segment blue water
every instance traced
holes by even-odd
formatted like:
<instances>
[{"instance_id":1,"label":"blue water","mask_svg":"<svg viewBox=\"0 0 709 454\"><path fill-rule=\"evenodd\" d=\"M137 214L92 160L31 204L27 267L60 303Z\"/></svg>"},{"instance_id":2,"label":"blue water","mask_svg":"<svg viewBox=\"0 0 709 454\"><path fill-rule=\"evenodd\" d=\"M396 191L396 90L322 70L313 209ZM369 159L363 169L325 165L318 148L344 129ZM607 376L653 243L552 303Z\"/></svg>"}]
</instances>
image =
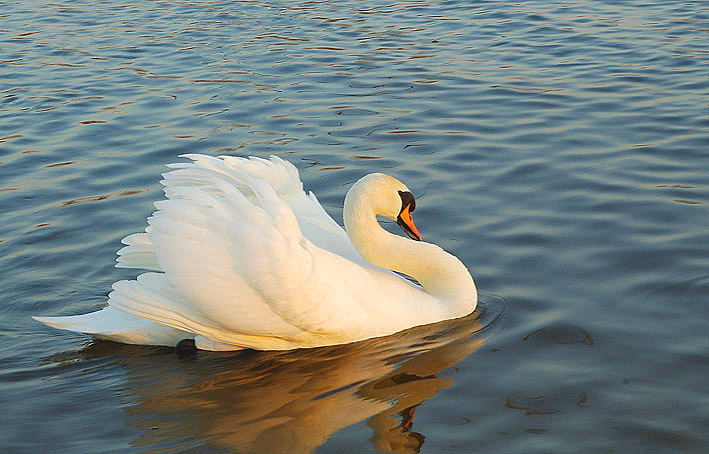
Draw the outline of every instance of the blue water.
<instances>
[{"instance_id":1,"label":"blue water","mask_svg":"<svg viewBox=\"0 0 709 454\"><path fill-rule=\"evenodd\" d=\"M318 1L253 0L244 2L76 1L57 3L11 0L0 5L0 446L12 453L235 452L426 452L705 452L709 447L709 356L709 8L701 2L619 1L528 2ZM112 268L121 237L142 230L160 194L159 174L186 152L284 157L297 165L306 184L338 222L347 187L365 173L382 170L403 180L417 196L416 222L424 238L456 254L471 270L484 297L483 311L464 320L351 346L295 352L178 355L171 349L118 345L44 327L29 316L78 314L101 308L113 281L134 277L133 271Z\"/></svg>"}]
</instances>

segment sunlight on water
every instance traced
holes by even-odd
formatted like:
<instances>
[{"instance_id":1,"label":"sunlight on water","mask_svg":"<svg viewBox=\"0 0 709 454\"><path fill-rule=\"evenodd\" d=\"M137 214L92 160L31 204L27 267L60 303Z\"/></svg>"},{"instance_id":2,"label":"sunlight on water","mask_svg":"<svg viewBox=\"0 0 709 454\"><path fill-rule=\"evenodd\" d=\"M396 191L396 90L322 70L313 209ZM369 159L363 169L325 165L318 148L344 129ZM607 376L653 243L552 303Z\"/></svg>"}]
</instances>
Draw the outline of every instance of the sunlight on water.
<instances>
[{"instance_id":1,"label":"sunlight on water","mask_svg":"<svg viewBox=\"0 0 709 454\"><path fill-rule=\"evenodd\" d=\"M138 352L136 347L97 341L81 351L73 359L115 358L113 364L125 372L124 386L129 425L139 428L144 433L132 443L134 447L167 446L175 450L189 447L193 439L208 440L209 446L231 452L310 452L338 430L365 419L372 432L372 441L382 451L417 452L426 437L413 430L415 408L455 382L451 379L436 375L464 359L483 345L486 336L480 333L483 320L487 329L501 316L505 302L488 296L482 319L478 311L465 318L412 329L392 336L341 346L291 352L251 352L222 354L202 352L186 357L177 365L171 351ZM52 361L65 362L68 358L56 357Z\"/></svg>"}]
</instances>

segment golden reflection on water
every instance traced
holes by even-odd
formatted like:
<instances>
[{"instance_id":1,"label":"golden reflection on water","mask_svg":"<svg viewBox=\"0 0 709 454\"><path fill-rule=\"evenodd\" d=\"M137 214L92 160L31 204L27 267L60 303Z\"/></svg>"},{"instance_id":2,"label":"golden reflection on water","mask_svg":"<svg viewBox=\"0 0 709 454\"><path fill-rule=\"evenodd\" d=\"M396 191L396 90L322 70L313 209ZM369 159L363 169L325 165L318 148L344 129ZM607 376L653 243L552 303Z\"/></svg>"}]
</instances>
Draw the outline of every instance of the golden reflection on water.
<instances>
[{"instance_id":1,"label":"golden reflection on water","mask_svg":"<svg viewBox=\"0 0 709 454\"><path fill-rule=\"evenodd\" d=\"M485 338L475 333L482 328L477 311L467 317L415 328L391 336L340 346L285 352L244 352L229 355L200 352L190 358L177 359L173 354L125 355L114 363L126 370L126 383L118 393L130 402L125 407L129 424L144 431L132 444L136 447L161 450L204 445L233 452L262 453L308 453L324 443L338 430L366 419L372 431L371 441L379 451L403 453L419 452L425 440L425 428L413 429L415 409L443 389L453 385L453 378L437 377L438 373L461 361L482 346ZM103 356L118 348L112 343L96 342L81 353L90 356Z\"/></svg>"}]
</instances>

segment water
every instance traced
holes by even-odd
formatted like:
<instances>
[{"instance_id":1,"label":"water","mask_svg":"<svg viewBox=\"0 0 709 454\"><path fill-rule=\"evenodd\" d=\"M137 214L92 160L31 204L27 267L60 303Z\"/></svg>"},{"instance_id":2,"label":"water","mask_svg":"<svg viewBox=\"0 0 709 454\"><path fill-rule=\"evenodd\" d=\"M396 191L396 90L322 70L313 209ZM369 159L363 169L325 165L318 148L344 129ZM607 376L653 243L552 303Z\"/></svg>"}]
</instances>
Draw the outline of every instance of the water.
<instances>
[{"instance_id":1,"label":"water","mask_svg":"<svg viewBox=\"0 0 709 454\"><path fill-rule=\"evenodd\" d=\"M568 2L264 1L240 2L2 2L0 9L0 288L0 446L15 453L202 452L586 452L704 452L709 446L707 330L709 293L709 120L709 10L701 2L585 1ZM82 335L49 329L29 316L78 314L101 307L112 282L135 275L112 266L121 237L141 229L160 195L159 174L183 152L286 157L299 168L306 185L338 221L348 185L367 172L386 171L404 180L417 196L416 222L424 237L454 253L470 268L484 297L482 316L356 345L302 352L176 355L173 350L94 342Z\"/></svg>"}]
</instances>

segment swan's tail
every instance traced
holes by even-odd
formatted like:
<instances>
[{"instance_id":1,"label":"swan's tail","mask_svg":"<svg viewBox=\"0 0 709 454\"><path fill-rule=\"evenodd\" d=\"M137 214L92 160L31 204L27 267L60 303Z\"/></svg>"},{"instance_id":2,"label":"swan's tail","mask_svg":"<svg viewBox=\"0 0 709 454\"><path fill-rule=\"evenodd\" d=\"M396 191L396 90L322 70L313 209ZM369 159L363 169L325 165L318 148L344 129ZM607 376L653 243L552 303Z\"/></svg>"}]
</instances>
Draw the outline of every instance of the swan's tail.
<instances>
[{"instance_id":1,"label":"swan's tail","mask_svg":"<svg viewBox=\"0 0 709 454\"><path fill-rule=\"evenodd\" d=\"M53 317L41 317L33 316L34 319L50 327L88 334L100 338L129 344L152 345L174 346L181 340L187 338L194 338L194 334L148 320L139 318L113 308L109 306L101 310L81 315Z\"/></svg>"}]
</instances>

